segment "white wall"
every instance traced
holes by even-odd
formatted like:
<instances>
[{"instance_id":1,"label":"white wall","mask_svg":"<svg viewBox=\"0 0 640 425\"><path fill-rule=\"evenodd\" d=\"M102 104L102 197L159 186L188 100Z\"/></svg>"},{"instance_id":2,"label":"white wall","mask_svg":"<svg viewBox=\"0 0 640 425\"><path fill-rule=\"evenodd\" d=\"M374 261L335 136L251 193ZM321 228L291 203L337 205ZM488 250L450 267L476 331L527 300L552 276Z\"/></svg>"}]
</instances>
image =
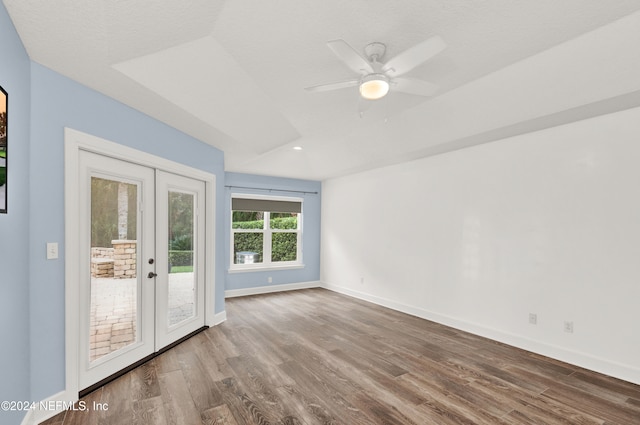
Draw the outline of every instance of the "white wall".
<instances>
[{"instance_id":1,"label":"white wall","mask_svg":"<svg viewBox=\"0 0 640 425\"><path fill-rule=\"evenodd\" d=\"M519 136L479 146L323 182L322 219L322 280L329 288L631 381L640 384L640 107ZM564 321L574 321L574 333L564 333ZM538 325L528 323L530 312L538 315Z\"/></svg>"}]
</instances>

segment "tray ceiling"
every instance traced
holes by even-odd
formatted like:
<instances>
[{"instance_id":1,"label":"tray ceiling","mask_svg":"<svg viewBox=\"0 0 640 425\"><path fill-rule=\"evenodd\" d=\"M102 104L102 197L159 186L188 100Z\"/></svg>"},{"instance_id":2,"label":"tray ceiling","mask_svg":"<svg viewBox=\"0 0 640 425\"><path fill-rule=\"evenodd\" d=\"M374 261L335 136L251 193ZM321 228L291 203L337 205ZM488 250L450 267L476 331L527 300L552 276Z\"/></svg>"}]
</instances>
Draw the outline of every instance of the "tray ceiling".
<instances>
[{"instance_id":1,"label":"tray ceiling","mask_svg":"<svg viewBox=\"0 0 640 425\"><path fill-rule=\"evenodd\" d=\"M399 1L371 0L341 1L285 0L274 2L247 1L99 0L89 2L61 0L35 1L3 0L32 60L120 101L224 151L226 169L232 171L320 180L485 142L511 135L618 109L640 105L639 79L640 3L636 0L605 2L598 0L405 0ZM409 74L441 85L436 96L429 98L393 93L375 104L363 117L359 117L357 88L325 93L306 93L304 87L351 78L353 74L326 48L326 42L340 37L359 50L372 41L386 43L388 58L435 34L441 36L448 45L446 50Z\"/></svg>"}]
</instances>

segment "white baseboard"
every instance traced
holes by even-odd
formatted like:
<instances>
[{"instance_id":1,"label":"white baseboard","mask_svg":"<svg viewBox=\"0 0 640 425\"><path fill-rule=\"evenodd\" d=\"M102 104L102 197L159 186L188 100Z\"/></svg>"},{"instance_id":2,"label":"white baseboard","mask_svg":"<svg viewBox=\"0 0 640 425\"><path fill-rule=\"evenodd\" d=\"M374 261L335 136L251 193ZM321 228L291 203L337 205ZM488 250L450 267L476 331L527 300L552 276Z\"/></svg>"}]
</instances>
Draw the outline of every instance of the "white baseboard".
<instances>
[{"instance_id":1,"label":"white baseboard","mask_svg":"<svg viewBox=\"0 0 640 425\"><path fill-rule=\"evenodd\" d=\"M220 324L227 320L226 311L226 310L219 313L216 313L213 318L213 322L212 320L211 326L215 326Z\"/></svg>"},{"instance_id":2,"label":"white baseboard","mask_svg":"<svg viewBox=\"0 0 640 425\"><path fill-rule=\"evenodd\" d=\"M36 403L36 408L29 410L23 419L20 425L36 425L68 409L72 408L73 404L78 401L77 392L75 395L65 390L55 394L41 401Z\"/></svg>"},{"instance_id":3,"label":"white baseboard","mask_svg":"<svg viewBox=\"0 0 640 425\"><path fill-rule=\"evenodd\" d=\"M382 306L477 335L558 360L640 385L640 369L629 365L621 364L580 352L572 350L491 328L458 319L394 301L332 284L321 283L323 288Z\"/></svg>"},{"instance_id":4,"label":"white baseboard","mask_svg":"<svg viewBox=\"0 0 640 425\"><path fill-rule=\"evenodd\" d=\"M229 298L236 297L261 294L287 291L322 287L321 282L317 281L313 281L309 282L303 282L299 283L264 286L231 290L225 291L225 298Z\"/></svg>"}]
</instances>

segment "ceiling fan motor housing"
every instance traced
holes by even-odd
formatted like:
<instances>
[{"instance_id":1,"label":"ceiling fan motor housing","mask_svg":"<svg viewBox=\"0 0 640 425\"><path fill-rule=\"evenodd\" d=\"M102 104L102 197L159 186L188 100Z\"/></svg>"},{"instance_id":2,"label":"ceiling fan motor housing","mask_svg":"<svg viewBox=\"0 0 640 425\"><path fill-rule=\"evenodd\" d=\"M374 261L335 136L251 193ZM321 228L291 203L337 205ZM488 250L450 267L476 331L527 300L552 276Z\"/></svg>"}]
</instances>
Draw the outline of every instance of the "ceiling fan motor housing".
<instances>
[{"instance_id":1,"label":"ceiling fan motor housing","mask_svg":"<svg viewBox=\"0 0 640 425\"><path fill-rule=\"evenodd\" d=\"M360 94L364 99L371 100L376 100L386 96L390 87L390 80L382 71L380 62L385 53L386 49L385 44L378 42L373 42L364 47L364 51L366 56L373 68L374 72L365 73L360 80L359 87Z\"/></svg>"}]
</instances>

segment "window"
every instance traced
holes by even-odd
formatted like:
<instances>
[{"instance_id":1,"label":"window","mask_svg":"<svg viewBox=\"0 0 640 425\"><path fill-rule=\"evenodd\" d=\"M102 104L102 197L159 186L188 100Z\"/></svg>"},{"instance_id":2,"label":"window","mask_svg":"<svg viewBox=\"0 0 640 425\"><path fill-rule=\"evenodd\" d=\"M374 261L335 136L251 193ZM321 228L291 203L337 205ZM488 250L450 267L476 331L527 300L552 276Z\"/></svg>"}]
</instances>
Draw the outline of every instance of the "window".
<instances>
[{"instance_id":1,"label":"window","mask_svg":"<svg viewBox=\"0 0 640 425\"><path fill-rule=\"evenodd\" d=\"M260 268L298 266L302 266L302 200L298 198L267 197L232 195L231 218L231 269L239 270Z\"/></svg>"}]
</instances>

